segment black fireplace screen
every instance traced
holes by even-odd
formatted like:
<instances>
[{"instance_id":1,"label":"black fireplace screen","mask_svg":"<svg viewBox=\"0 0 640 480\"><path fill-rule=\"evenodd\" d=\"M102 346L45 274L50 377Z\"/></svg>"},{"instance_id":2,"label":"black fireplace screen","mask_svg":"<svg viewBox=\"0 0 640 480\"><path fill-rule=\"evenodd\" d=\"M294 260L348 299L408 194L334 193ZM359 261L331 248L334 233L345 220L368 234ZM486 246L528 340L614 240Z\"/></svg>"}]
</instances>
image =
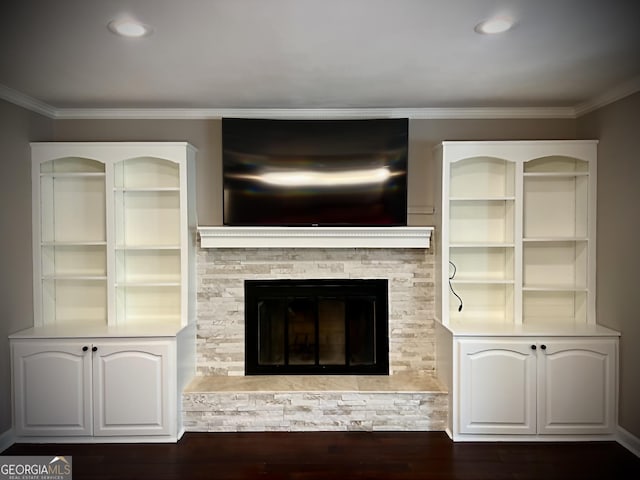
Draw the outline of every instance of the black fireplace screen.
<instances>
[{"instance_id":1,"label":"black fireplace screen","mask_svg":"<svg viewBox=\"0 0 640 480\"><path fill-rule=\"evenodd\" d=\"M289 280L245 281L245 371L247 375L264 374L388 374L388 289L387 280Z\"/></svg>"}]
</instances>

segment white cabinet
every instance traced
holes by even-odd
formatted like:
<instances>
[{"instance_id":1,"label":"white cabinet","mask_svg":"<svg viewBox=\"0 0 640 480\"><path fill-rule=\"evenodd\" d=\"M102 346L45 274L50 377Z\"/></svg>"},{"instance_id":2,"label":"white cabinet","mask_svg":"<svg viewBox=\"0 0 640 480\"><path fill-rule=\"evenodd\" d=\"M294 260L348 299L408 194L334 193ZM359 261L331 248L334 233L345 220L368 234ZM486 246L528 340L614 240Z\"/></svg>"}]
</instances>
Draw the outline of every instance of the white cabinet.
<instances>
[{"instance_id":1,"label":"white cabinet","mask_svg":"<svg viewBox=\"0 0 640 480\"><path fill-rule=\"evenodd\" d=\"M510 435L533 434L596 435L613 433L615 425L616 350L616 338L532 338L465 338L456 340L459 359L459 390L456 394L459 422L456 434L505 434Z\"/></svg>"},{"instance_id":2,"label":"white cabinet","mask_svg":"<svg viewBox=\"0 0 640 480\"><path fill-rule=\"evenodd\" d=\"M618 332L597 325L595 304L596 292L596 183L597 141L480 141L444 142L434 149L440 176L437 195L435 248L437 285L436 292L436 371L450 390L449 434L457 440L568 438L610 438L616 421Z\"/></svg>"},{"instance_id":3,"label":"white cabinet","mask_svg":"<svg viewBox=\"0 0 640 480\"><path fill-rule=\"evenodd\" d=\"M29 437L72 436L176 436L177 426L175 398L176 378L172 373L175 368L175 346L172 340L122 340L88 338L65 340L15 340L11 343L14 368L14 399L17 436Z\"/></svg>"},{"instance_id":4,"label":"white cabinet","mask_svg":"<svg viewBox=\"0 0 640 480\"><path fill-rule=\"evenodd\" d=\"M31 144L32 152L34 327L10 336L12 348L16 433L21 436L90 438L175 440L182 434L179 395L195 372L195 264L196 226L195 201L195 147L183 142L65 142Z\"/></svg>"}]
</instances>

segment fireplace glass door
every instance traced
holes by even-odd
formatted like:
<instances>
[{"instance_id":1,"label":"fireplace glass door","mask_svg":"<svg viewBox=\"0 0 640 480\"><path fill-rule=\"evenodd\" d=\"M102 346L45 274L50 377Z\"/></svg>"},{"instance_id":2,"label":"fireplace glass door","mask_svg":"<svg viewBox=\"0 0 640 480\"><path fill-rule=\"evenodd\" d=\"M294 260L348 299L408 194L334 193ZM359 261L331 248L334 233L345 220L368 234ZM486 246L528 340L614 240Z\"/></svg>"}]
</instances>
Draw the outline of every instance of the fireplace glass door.
<instances>
[{"instance_id":1,"label":"fireplace glass door","mask_svg":"<svg viewBox=\"0 0 640 480\"><path fill-rule=\"evenodd\" d=\"M388 305L386 280L305 280L301 281L246 281L245 286L246 312L246 374L284 374L345 373L388 374Z\"/></svg>"}]
</instances>

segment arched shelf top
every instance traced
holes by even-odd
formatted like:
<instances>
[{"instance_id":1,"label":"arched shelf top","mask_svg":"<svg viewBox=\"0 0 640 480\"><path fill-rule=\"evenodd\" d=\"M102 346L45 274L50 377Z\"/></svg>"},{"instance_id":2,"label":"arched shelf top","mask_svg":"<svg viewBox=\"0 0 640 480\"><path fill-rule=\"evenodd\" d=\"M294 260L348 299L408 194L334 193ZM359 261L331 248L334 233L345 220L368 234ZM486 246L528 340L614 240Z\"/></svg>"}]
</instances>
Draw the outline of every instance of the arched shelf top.
<instances>
[{"instance_id":1,"label":"arched shelf top","mask_svg":"<svg viewBox=\"0 0 640 480\"><path fill-rule=\"evenodd\" d=\"M523 168L525 174L587 174L589 171L589 161L569 156L557 155L543 156L545 157L534 158L525 162Z\"/></svg>"},{"instance_id":2,"label":"arched shelf top","mask_svg":"<svg viewBox=\"0 0 640 480\"><path fill-rule=\"evenodd\" d=\"M488 156L478 156L461 159L451 164L450 198L500 198L513 197L515 193L515 163L509 160Z\"/></svg>"},{"instance_id":3,"label":"arched shelf top","mask_svg":"<svg viewBox=\"0 0 640 480\"><path fill-rule=\"evenodd\" d=\"M475 155L471 156L462 157L457 159L451 163L458 164L474 163L482 162L490 164L507 164L516 163L511 159L503 158L499 156L489 155Z\"/></svg>"},{"instance_id":4,"label":"arched shelf top","mask_svg":"<svg viewBox=\"0 0 640 480\"><path fill-rule=\"evenodd\" d=\"M443 141L434 148L445 150L449 163L456 163L465 159L492 157L492 158L507 159L516 163L529 161L548 156L567 157L591 162L595 160L596 152L594 148L597 144L598 140L519 140L515 141Z\"/></svg>"},{"instance_id":5,"label":"arched shelf top","mask_svg":"<svg viewBox=\"0 0 640 480\"><path fill-rule=\"evenodd\" d=\"M124 159L114 163L114 182L115 188L122 189L177 189L180 185L180 171L179 164L173 160L152 156L142 156Z\"/></svg>"},{"instance_id":6,"label":"arched shelf top","mask_svg":"<svg viewBox=\"0 0 640 480\"><path fill-rule=\"evenodd\" d=\"M105 163L91 158L83 157L77 157L67 156L69 157L54 158L40 163L40 173L43 175L71 175L94 174L105 174Z\"/></svg>"}]
</instances>

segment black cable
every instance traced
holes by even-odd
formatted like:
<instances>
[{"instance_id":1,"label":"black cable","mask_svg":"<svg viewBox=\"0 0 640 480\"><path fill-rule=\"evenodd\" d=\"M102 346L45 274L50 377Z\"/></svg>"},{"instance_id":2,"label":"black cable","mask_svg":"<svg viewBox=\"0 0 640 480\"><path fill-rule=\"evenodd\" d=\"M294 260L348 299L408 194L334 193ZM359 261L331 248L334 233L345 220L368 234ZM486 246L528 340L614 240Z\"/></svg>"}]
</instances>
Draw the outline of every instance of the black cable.
<instances>
[{"instance_id":1,"label":"black cable","mask_svg":"<svg viewBox=\"0 0 640 480\"><path fill-rule=\"evenodd\" d=\"M463 303L462 299L455 291L452 285L451 279L452 280L453 280L455 276L457 269L455 265L452 261L449 261L449 263L453 268L453 272L449 277L449 285L450 289L454 296L458 299L459 303L458 311L460 312L461 311L463 307Z\"/></svg>"}]
</instances>

